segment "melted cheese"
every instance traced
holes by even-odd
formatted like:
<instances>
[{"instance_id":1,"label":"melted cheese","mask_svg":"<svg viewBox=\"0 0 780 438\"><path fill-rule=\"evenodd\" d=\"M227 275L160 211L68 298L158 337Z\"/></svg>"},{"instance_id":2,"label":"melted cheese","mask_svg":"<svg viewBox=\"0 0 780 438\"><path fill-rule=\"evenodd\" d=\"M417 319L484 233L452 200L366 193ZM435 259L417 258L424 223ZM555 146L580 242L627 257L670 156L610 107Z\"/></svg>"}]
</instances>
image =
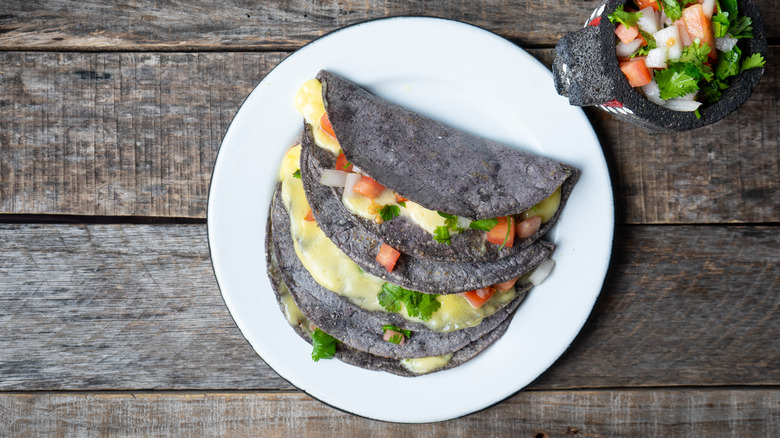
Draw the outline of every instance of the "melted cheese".
<instances>
[{"instance_id":1,"label":"melted cheese","mask_svg":"<svg viewBox=\"0 0 780 438\"><path fill-rule=\"evenodd\" d=\"M548 222L554 215L559 208L561 200L561 187L558 187L555 192L547 198L525 212L521 216L521 221L533 216L540 216L542 220L542 224Z\"/></svg>"},{"instance_id":2,"label":"melted cheese","mask_svg":"<svg viewBox=\"0 0 780 438\"><path fill-rule=\"evenodd\" d=\"M379 302L377 297L385 281L379 278L364 272L335 245L314 222L305 220L310 210L301 179L293 177L293 173L299 168L301 146L295 146L289 150L283 160L280 173L282 184L282 200L290 215L291 233L295 251L299 259L317 283L339 295L344 296L363 309L370 311L385 311ZM408 317L404 308L398 313L407 319L421 323L432 330L444 332L475 326L517 295L515 289L504 292L498 292L484 305L477 309L472 308L466 299L458 294L438 296L441 306L428 321Z\"/></svg>"},{"instance_id":3,"label":"melted cheese","mask_svg":"<svg viewBox=\"0 0 780 438\"><path fill-rule=\"evenodd\" d=\"M442 368L448 364L452 357L452 353L440 356L420 358L402 359L400 362L405 368L414 373L419 374L423 374L432 372Z\"/></svg>"}]
</instances>

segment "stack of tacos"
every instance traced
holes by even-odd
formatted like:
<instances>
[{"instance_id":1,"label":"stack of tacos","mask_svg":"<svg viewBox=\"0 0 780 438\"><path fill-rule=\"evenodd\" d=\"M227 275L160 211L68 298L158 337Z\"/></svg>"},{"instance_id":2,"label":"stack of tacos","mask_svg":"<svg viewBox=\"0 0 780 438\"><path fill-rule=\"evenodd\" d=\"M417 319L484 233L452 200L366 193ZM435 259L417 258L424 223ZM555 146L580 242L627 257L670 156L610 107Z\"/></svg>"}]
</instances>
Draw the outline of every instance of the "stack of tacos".
<instances>
[{"instance_id":1,"label":"stack of tacos","mask_svg":"<svg viewBox=\"0 0 780 438\"><path fill-rule=\"evenodd\" d=\"M315 79L305 82L296 97L296 106L305 119L300 143L289 150L281 166L280 179L270 210L267 236L268 270L285 316L299 334L314 345L313 359L332 357L365 368L412 376L454 367L476 356L503 335L526 292L550 270L553 245L541 238L557 220L578 176L573 167L459 131L382 99L338 75L322 70Z\"/></svg>"}]
</instances>

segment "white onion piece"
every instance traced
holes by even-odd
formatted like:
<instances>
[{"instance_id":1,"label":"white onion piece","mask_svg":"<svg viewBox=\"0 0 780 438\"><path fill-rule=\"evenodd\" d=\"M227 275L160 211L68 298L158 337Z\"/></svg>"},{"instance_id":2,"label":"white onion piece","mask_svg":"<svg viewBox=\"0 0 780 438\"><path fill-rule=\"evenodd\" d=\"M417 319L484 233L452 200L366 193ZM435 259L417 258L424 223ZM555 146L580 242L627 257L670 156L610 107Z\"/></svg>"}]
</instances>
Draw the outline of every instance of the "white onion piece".
<instances>
[{"instance_id":1,"label":"white onion piece","mask_svg":"<svg viewBox=\"0 0 780 438\"><path fill-rule=\"evenodd\" d=\"M685 100L689 100L691 101L695 99L697 95L697 92L695 91L690 93L689 93L679 97L676 99Z\"/></svg>"},{"instance_id":2,"label":"white onion piece","mask_svg":"<svg viewBox=\"0 0 780 438\"><path fill-rule=\"evenodd\" d=\"M643 15L637 20L637 24L640 29L648 33L653 34L659 30L659 18L655 11L654 11L652 7L646 7L640 11Z\"/></svg>"},{"instance_id":3,"label":"white onion piece","mask_svg":"<svg viewBox=\"0 0 780 438\"><path fill-rule=\"evenodd\" d=\"M319 182L323 185L331 187L344 187L348 173L347 172L333 169L323 169Z\"/></svg>"},{"instance_id":4,"label":"white onion piece","mask_svg":"<svg viewBox=\"0 0 780 438\"><path fill-rule=\"evenodd\" d=\"M645 62L648 68L658 68L660 69L667 68L668 51L666 46L661 46L654 49L649 50L646 58Z\"/></svg>"},{"instance_id":5,"label":"white onion piece","mask_svg":"<svg viewBox=\"0 0 780 438\"><path fill-rule=\"evenodd\" d=\"M528 278L529 282L534 285L538 285L542 283L549 275L555 265L554 261L548 258L546 258L537 266L533 272Z\"/></svg>"},{"instance_id":6,"label":"white onion piece","mask_svg":"<svg viewBox=\"0 0 780 438\"><path fill-rule=\"evenodd\" d=\"M681 98L674 98L666 101L665 108L676 111L687 112L695 111L703 103L696 101L683 99Z\"/></svg>"},{"instance_id":7,"label":"white onion piece","mask_svg":"<svg viewBox=\"0 0 780 438\"><path fill-rule=\"evenodd\" d=\"M616 47L616 53L618 57L629 57L640 48L641 44L641 39L637 38L627 44L622 43L624 42L619 42Z\"/></svg>"},{"instance_id":8,"label":"white onion piece","mask_svg":"<svg viewBox=\"0 0 780 438\"><path fill-rule=\"evenodd\" d=\"M679 31L677 25L672 25L660 30L653 35L655 39L658 47L662 46L666 46L668 50L668 59L676 59L680 57L682 53L682 46Z\"/></svg>"},{"instance_id":9,"label":"white onion piece","mask_svg":"<svg viewBox=\"0 0 780 438\"><path fill-rule=\"evenodd\" d=\"M654 79L647 84L641 87L646 96L648 100L660 106L664 106L666 101L660 98L660 89L658 85Z\"/></svg>"},{"instance_id":10,"label":"white onion piece","mask_svg":"<svg viewBox=\"0 0 780 438\"><path fill-rule=\"evenodd\" d=\"M361 169L352 163L351 163L353 167L352 166L352 171L356 173L365 174Z\"/></svg>"},{"instance_id":11,"label":"white onion piece","mask_svg":"<svg viewBox=\"0 0 780 438\"><path fill-rule=\"evenodd\" d=\"M715 0L704 0L701 2L703 13L707 19L711 19L714 13L715 7Z\"/></svg>"},{"instance_id":12,"label":"white onion piece","mask_svg":"<svg viewBox=\"0 0 780 438\"><path fill-rule=\"evenodd\" d=\"M659 24L663 24L668 26L673 24L673 22L670 18L666 16L665 11L664 13L662 9L660 12Z\"/></svg>"},{"instance_id":13,"label":"white onion piece","mask_svg":"<svg viewBox=\"0 0 780 438\"><path fill-rule=\"evenodd\" d=\"M689 33L688 32L686 26L683 24L677 25L681 43L685 47L689 46L692 44L692 40ZM681 23L681 20L677 21Z\"/></svg>"},{"instance_id":14,"label":"white onion piece","mask_svg":"<svg viewBox=\"0 0 780 438\"><path fill-rule=\"evenodd\" d=\"M724 52L728 52L732 50L739 40L735 38L715 38L715 48L720 51Z\"/></svg>"},{"instance_id":15,"label":"white onion piece","mask_svg":"<svg viewBox=\"0 0 780 438\"><path fill-rule=\"evenodd\" d=\"M354 173L349 173L346 177L346 179L342 196L343 199L349 199L354 198L359 195L353 191L354 187L357 182L361 179L361 175Z\"/></svg>"}]
</instances>

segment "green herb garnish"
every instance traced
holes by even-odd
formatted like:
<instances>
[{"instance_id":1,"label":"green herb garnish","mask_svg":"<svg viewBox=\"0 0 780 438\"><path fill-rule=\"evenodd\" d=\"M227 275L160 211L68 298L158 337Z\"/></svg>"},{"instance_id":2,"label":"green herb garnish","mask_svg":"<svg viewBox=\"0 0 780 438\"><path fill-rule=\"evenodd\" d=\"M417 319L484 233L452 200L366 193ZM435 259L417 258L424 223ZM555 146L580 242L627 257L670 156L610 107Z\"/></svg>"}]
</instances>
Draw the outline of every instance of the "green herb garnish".
<instances>
[{"instance_id":1,"label":"green herb garnish","mask_svg":"<svg viewBox=\"0 0 780 438\"><path fill-rule=\"evenodd\" d=\"M458 234L465 230L458 225L458 220L457 216L437 211L438 215L445 218L445 225L437 227L434 232L434 238L437 242L449 245L451 242L451 233Z\"/></svg>"},{"instance_id":2,"label":"green herb garnish","mask_svg":"<svg viewBox=\"0 0 780 438\"><path fill-rule=\"evenodd\" d=\"M608 19L614 24L619 23L623 24L626 28L636 25L638 19L642 17L642 12L629 12L624 10L624 5L621 5L616 8L614 12L608 15Z\"/></svg>"},{"instance_id":3,"label":"green herb garnish","mask_svg":"<svg viewBox=\"0 0 780 438\"><path fill-rule=\"evenodd\" d=\"M404 337L408 338L411 337L411 331L403 329L397 326L390 324L382 326L383 334L388 330L392 330L397 333L393 335L387 340L390 342L396 344L400 344Z\"/></svg>"},{"instance_id":4,"label":"green herb garnish","mask_svg":"<svg viewBox=\"0 0 780 438\"><path fill-rule=\"evenodd\" d=\"M469 228L478 230L483 231L489 231L497 225L499 221L498 218L492 218L488 219L484 219L476 221L472 221L469 225Z\"/></svg>"},{"instance_id":5,"label":"green herb garnish","mask_svg":"<svg viewBox=\"0 0 780 438\"><path fill-rule=\"evenodd\" d=\"M298 169L294 172L293 172L292 176L296 178L301 179L301 173L300 169Z\"/></svg>"},{"instance_id":6,"label":"green herb garnish","mask_svg":"<svg viewBox=\"0 0 780 438\"><path fill-rule=\"evenodd\" d=\"M380 209L379 214L383 221L388 221L400 215L400 208L396 205L391 205L389 204L384 206Z\"/></svg>"},{"instance_id":7,"label":"green herb garnish","mask_svg":"<svg viewBox=\"0 0 780 438\"><path fill-rule=\"evenodd\" d=\"M451 245L451 239L448 227L444 226L438 226L434 232L434 240L440 243Z\"/></svg>"},{"instance_id":8,"label":"green herb garnish","mask_svg":"<svg viewBox=\"0 0 780 438\"><path fill-rule=\"evenodd\" d=\"M316 362L322 359L330 359L334 357L336 349L336 346L340 341L318 328L311 334L313 347L312 354L312 359Z\"/></svg>"},{"instance_id":9,"label":"green herb garnish","mask_svg":"<svg viewBox=\"0 0 780 438\"><path fill-rule=\"evenodd\" d=\"M384 283L381 291L378 295L379 302L388 312L400 312L402 302L406 308L408 316L413 317L417 317L424 321L429 320L433 313L439 309L442 304L437 300L438 294L427 294L409 290L399 286L389 283Z\"/></svg>"},{"instance_id":10,"label":"green herb garnish","mask_svg":"<svg viewBox=\"0 0 780 438\"><path fill-rule=\"evenodd\" d=\"M670 18L673 22L677 20L682 17L682 8L677 0L656 0L658 4L662 9L666 16Z\"/></svg>"},{"instance_id":11,"label":"green herb garnish","mask_svg":"<svg viewBox=\"0 0 780 438\"><path fill-rule=\"evenodd\" d=\"M404 201L401 201L397 202L399 206L406 208L406 202Z\"/></svg>"}]
</instances>

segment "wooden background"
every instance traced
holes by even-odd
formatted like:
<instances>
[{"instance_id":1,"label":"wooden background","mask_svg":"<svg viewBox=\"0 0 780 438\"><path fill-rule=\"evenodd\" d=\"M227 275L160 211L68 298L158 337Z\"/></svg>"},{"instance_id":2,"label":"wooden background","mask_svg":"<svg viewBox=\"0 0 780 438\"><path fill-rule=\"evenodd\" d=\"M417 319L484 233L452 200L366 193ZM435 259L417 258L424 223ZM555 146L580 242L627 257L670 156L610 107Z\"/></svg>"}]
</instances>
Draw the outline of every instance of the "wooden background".
<instances>
[{"instance_id":1,"label":"wooden background","mask_svg":"<svg viewBox=\"0 0 780 438\"><path fill-rule=\"evenodd\" d=\"M0 436L190 435L195 436L328 436L339 434L386 436L415 433L426 436L771 436L780 431L780 145L779 0L759 2L770 44L764 78L742 109L711 126L683 134L651 136L595 110L586 110L599 136L613 177L617 222L613 260L602 295L589 322L571 349L527 390L479 413L437 424L405 425L377 422L338 411L306 396L274 373L241 337L222 300L209 262L205 220L210 173L223 135L242 101L269 70L298 47L336 28L368 19L399 15L437 16L461 20L489 29L524 47L549 67L554 57L554 44L564 33L579 28L598 1L440 1L436 2L348 1L66 1L4 0L0 5Z\"/></svg>"}]
</instances>

